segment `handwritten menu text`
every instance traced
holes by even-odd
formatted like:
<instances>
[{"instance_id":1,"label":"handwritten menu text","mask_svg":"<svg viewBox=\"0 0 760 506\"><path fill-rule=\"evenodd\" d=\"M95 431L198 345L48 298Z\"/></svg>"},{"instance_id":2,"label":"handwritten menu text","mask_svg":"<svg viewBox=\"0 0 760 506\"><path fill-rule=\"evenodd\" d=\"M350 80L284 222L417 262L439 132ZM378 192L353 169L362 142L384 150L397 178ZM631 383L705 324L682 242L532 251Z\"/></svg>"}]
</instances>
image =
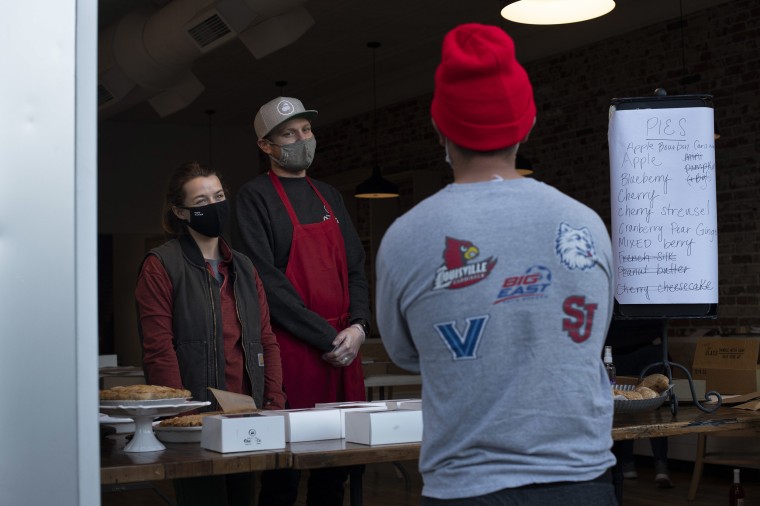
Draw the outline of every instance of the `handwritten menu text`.
<instances>
[{"instance_id":1,"label":"handwritten menu text","mask_svg":"<svg viewBox=\"0 0 760 506\"><path fill-rule=\"evenodd\" d=\"M613 111L610 116L609 131L611 194L611 219L615 274L615 298L622 304L671 304L718 303L716 185L713 128L713 109L708 107L665 109L644 109Z\"/></svg>"}]
</instances>

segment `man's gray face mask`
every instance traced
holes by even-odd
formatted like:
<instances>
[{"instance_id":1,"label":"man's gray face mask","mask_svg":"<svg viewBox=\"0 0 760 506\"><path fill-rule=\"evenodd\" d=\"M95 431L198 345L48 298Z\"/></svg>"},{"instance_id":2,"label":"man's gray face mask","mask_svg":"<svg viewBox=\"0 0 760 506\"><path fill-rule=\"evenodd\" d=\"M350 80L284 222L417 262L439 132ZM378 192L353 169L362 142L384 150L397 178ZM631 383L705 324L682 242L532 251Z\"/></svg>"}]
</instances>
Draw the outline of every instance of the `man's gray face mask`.
<instances>
[{"instance_id":1,"label":"man's gray face mask","mask_svg":"<svg viewBox=\"0 0 760 506\"><path fill-rule=\"evenodd\" d=\"M270 158L280 165L285 170L296 173L308 169L313 161L316 147L316 138L312 137L307 139L302 140L289 144L279 145L270 143L279 146L281 151L280 160L270 155Z\"/></svg>"}]
</instances>

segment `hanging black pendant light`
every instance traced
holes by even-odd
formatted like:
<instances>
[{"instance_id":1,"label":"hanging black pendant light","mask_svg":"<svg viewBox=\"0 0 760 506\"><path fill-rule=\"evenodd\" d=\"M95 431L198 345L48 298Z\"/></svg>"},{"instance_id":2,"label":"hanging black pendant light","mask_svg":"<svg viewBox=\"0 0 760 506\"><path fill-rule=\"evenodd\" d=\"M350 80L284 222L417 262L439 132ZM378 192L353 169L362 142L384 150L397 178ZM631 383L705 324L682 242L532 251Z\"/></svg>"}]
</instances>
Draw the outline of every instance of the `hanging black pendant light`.
<instances>
[{"instance_id":1,"label":"hanging black pendant light","mask_svg":"<svg viewBox=\"0 0 760 506\"><path fill-rule=\"evenodd\" d=\"M376 165L373 169L372 176L357 186L355 192L355 197L360 198L388 198L399 197L398 188L394 183L382 177L379 166Z\"/></svg>"},{"instance_id":2,"label":"hanging black pendant light","mask_svg":"<svg viewBox=\"0 0 760 506\"><path fill-rule=\"evenodd\" d=\"M520 175L525 176L530 175L534 172L532 164L530 160L519 153L516 156L516 160L515 167L516 165L516 170Z\"/></svg>"},{"instance_id":3,"label":"hanging black pendant light","mask_svg":"<svg viewBox=\"0 0 760 506\"><path fill-rule=\"evenodd\" d=\"M378 140L377 117L376 67L376 49L380 46L380 42L369 42L366 46L372 49L372 69L373 91L373 123L374 145L374 167L371 177L357 186L355 192L355 197L372 199L381 198L393 198L399 196L398 187L390 181L382 177L378 161Z\"/></svg>"}]
</instances>

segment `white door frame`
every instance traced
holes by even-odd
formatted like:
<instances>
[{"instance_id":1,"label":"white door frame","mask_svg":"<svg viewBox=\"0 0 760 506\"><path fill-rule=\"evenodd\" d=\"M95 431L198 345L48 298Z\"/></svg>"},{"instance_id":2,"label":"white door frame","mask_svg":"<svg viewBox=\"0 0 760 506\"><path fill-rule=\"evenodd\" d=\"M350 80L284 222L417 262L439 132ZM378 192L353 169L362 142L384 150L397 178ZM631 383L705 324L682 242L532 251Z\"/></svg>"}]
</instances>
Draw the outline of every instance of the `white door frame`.
<instances>
[{"instance_id":1,"label":"white door frame","mask_svg":"<svg viewBox=\"0 0 760 506\"><path fill-rule=\"evenodd\" d=\"M100 479L98 410L97 269L97 163L96 158L97 4L95 0L36 0L5 3L0 21L3 42L0 52L0 176L0 383L3 392L0 410L0 505L100 505Z\"/></svg>"}]
</instances>

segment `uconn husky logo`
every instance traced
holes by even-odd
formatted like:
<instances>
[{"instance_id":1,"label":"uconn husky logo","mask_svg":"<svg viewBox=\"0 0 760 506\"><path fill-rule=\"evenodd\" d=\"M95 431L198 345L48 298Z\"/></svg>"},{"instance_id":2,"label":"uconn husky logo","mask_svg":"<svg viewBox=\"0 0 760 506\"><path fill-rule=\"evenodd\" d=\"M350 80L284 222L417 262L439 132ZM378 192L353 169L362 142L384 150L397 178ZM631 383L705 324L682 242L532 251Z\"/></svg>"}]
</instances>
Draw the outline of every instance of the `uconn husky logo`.
<instances>
[{"instance_id":1,"label":"uconn husky logo","mask_svg":"<svg viewBox=\"0 0 760 506\"><path fill-rule=\"evenodd\" d=\"M456 327L456 322L450 322L435 324L434 327L451 352L454 360L471 359L477 358L476 353L487 322L489 318L488 314L480 316L467 318L464 333L462 335Z\"/></svg>"}]
</instances>

